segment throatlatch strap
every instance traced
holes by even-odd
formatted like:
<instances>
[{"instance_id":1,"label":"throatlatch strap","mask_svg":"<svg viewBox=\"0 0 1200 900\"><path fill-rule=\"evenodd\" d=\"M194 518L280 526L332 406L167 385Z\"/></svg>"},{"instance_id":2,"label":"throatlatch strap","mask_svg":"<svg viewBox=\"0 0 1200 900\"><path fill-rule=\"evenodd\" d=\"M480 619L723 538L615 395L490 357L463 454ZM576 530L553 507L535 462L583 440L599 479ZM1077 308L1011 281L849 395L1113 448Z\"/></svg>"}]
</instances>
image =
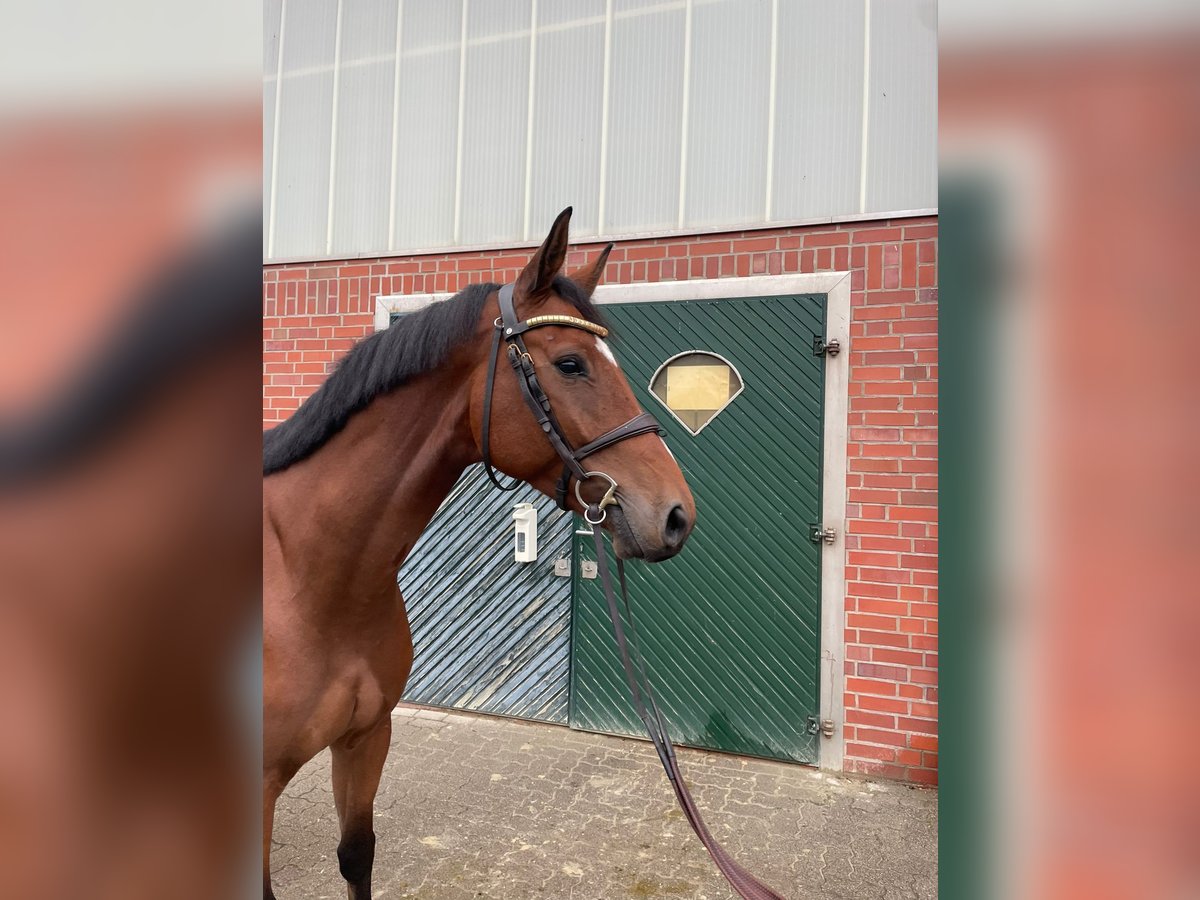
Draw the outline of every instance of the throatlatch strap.
<instances>
[{"instance_id":1,"label":"throatlatch strap","mask_svg":"<svg viewBox=\"0 0 1200 900\"><path fill-rule=\"evenodd\" d=\"M638 643L634 621L628 599L623 562L617 562L622 600L631 640L627 639L614 593L606 552L599 527L593 526L598 569L616 641L636 711L644 724L687 820L721 873L743 900L786 900L780 894L757 879L737 863L709 832L681 774L662 714L654 698ZM592 506L588 511L598 519L602 513L598 508Z\"/></svg>"}]
</instances>

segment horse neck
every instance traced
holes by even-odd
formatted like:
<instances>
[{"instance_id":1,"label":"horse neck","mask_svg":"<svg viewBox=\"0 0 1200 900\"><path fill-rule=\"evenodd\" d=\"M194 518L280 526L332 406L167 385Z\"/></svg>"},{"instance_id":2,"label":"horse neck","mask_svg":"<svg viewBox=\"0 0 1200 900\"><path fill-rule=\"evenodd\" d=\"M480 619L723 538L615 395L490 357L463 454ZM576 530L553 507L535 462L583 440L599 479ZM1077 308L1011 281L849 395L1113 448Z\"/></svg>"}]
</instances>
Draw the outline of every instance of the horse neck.
<instances>
[{"instance_id":1,"label":"horse neck","mask_svg":"<svg viewBox=\"0 0 1200 900\"><path fill-rule=\"evenodd\" d=\"M307 460L268 479L267 511L294 584L328 594L331 587L339 593L385 583L393 590L398 569L465 467L479 458L468 420L469 401L464 373L449 369L421 376L376 400L352 417L343 430Z\"/></svg>"}]
</instances>

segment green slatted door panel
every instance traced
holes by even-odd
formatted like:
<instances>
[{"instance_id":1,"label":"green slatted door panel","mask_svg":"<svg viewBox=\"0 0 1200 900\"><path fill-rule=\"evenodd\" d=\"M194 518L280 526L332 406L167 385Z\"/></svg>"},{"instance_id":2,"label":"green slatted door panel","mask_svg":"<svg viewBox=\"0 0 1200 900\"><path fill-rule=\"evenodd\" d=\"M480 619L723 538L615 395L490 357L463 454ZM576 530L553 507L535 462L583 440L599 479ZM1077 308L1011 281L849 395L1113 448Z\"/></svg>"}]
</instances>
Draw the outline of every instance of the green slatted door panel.
<instances>
[{"instance_id":1,"label":"green slatted door panel","mask_svg":"<svg viewBox=\"0 0 1200 900\"><path fill-rule=\"evenodd\" d=\"M675 739L690 746L810 763L817 760L817 737L808 733L808 719L819 711L820 548L809 540L808 525L820 521L824 360L812 354L813 336L825 334L825 295L770 298L625 304L605 307L616 333L612 346L644 408L658 416L695 497L698 511L696 529L680 556L656 566L634 561L628 568L631 601L654 686ZM639 735L643 730L630 702L599 581L581 579L579 560L595 558L591 538L575 536L570 724L577 729ZM673 356L692 350L709 351L727 359L739 373L745 389L696 435L685 429L647 388L658 367Z\"/></svg>"},{"instance_id":2,"label":"green slatted door panel","mask_svg":"<svg viewBox=\"0 0 1200 900\"><path fill-rule=\"evenodd\" d=\"M413 636L414 662L403 698L411 702L562 723L567 721L571 594L570 580L553 574L555 560L570 553L572 516L557 509L554 502L525 485L513 493L502 493L493 487L479 464L464 472L401 568L398 581L405 600ZM539 553L535 563L519 563L514 560L513 506L519 502L532 502L539 511Z\"/></svg>"}]
</instances>

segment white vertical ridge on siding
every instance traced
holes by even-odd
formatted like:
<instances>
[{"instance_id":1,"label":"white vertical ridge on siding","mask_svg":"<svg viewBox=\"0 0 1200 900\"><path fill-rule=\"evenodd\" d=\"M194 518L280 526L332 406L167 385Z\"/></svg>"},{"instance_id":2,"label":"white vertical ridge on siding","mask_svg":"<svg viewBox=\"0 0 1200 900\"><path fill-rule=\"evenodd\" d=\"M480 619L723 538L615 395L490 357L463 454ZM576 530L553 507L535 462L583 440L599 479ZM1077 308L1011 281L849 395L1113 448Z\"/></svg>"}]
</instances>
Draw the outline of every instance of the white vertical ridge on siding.
<instances>
[{"instance_id":1,"label":"white vertical ridge on siding","mask_svg":"<svg viewBox=\"0 0 1200 900\"><path fill-rule=\"evenodd\" d=\"M263 11L264 57L263 62L264 81L263 98L263 198L265 227L263 234L265 260L272 257L275 208L275 180L279 147L278 134L279 94L282 84L281 72L284 13L284 0L265 0Z\"/></svg>"},{"instance_id":2,"label":"white vertical ridge on siding","mask_svg":"<svg viewBox=\"0 0 1200 900\"><path fill-rule=\"evenodd\" d=\"M606 228L606 204L611 86L613 0L606 0L604 42L604 55L602 93L601 155L598 192L597 232L603 234Z\"/></svg>"},{"instance_id":3,"label":"white vertical ridge on siding","mask_svg":"<svg viewBox=\"0 0 1200 900\"><path fill-rule=\"evenodd\" d=\"M533 172L530 238L543 236L557 213L570 204L574 209L571 226L572 238L582 238L597 233L599 210L601 151L603 136L603 92L605 0L555 0L541 5L533 143Z\"/></svg>"},{"instance_id":4,"label":"white vertical ridge on siding","mask_svg":"<svg viewBox=\"0 0 1200 900\"><path fill-rule=\"evenodd\" d=\"M460 244L461 236L462 185L463 165L464 123L466 104L467 29L468 23L469 0L461 0L461 9L457 112L457 120L455 136L456 146L453 225L453 243Z\"/></svg>"},{"instance_id":5,"label":"white vertical ridge on siding","mask_svg":"<svg viewBox=\"0 0 1200 900\"><path fill-rule=\"evenodd\" d=\"M682 84L683 95L681 109L679 175L678 201L676 227L682 229L685 221L687 193L688 149L690 126L690 112L692 79L691 72L694 49L694 23L695 17L693 0L686 0L684 38Z\"/></svg>"},{"instance_id":6,"label":"white vertical ridge on siding","mask_svg":"<svg viewBox=\"0 0 1200 900\"><path fill-rule=\"evenodd\" d=\"M336 22L334 36L333 80L330 122L330 145L326 219L326 254L332 253L336 181L337 153L339 133L338 126L339 96L341 69L342 32L343 14L343 0L336 0Z\"/></svg>"},{"instance_id":7,"label":"white vertical ridge on siding","mask_svg":"<svg viewBox=\"0 0 1200 900\"><path fill-rule=\"evenodd\" d=\"M331 253L386 252L391 228L394 138L395 131L396 41L399 15L397 0L344 0L337 107L336 162L333 179Z\"/></svg>"},{"instance_id":8,"label":"white vertical ridge on siding","mask_svg":"<svg viewBox=\"0 0 1200 900\"><path fill-rule=\"evenodd\" d=\"M935 0L889 0L872 4L872 38L870 51L870 126L868 140L868 178L864 213L935 206L937 186L937 9Z\"/></svg>"},{"instance_id":9,"label":"white vertical ridge on siding","mask_svg":"<svg viewBox=\"0 0 1200 900\"><path fill-rule=\"evenodd\" d=\"M386 246L390 251L396 248L395 236L396 216L396 184L398 161L400 118L400 85L403 57L402 48L404 10L404 0L396 0L397 6L394 52L391 152L389 171L388 208L388 229Z\"/></svg>"},{"instance_id":10,"label":"white vertical ridge on siding","mask_svg":"<svg viewBox=\"0 0 1200 900\"><path fill-rule=\"evenodd\" d=\"M536 82L537 38L538 14L538 0L532 0L530 16L528 92L527 97L525 151L524 200L522 235L525 239L529 239L533 180L533 141L535 88Z\"/></svg>"},{"instance_id":11,"label":"white vertical ridge on siding","mask_svg":"<svg viewBox=\"0 0 1200 900\"><path fill-rule=\"evenodd\" d=\"M766 166L764 212L764 219L770 221L772 217L773 196L774 154L776 123L778 56L779 18L779 0L771 0L770 69L768 99L768 120L765 162Z\"/></svg>"}]
</instances>

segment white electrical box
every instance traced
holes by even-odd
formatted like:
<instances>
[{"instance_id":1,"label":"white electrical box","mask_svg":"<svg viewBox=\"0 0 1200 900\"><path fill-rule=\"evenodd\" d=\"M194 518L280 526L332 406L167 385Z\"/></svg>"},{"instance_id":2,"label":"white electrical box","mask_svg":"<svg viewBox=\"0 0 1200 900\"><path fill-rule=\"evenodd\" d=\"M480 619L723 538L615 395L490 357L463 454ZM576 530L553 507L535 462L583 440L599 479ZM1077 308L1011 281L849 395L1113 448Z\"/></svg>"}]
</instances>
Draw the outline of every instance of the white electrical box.
<instances>
[{"instance_id":1,"label":"white electrical box","mask_svg":"<svg viewBox=\"0 0 1200 900\"><path fill-rule=\"evenodd\" d=\"M515 533L514 554L516 562L536 562L538 553L537 538L537 530L538 516L537 509L530 503L520 503L515 506L512 516L515 524Z\"/></svg>"}]
</instances>

